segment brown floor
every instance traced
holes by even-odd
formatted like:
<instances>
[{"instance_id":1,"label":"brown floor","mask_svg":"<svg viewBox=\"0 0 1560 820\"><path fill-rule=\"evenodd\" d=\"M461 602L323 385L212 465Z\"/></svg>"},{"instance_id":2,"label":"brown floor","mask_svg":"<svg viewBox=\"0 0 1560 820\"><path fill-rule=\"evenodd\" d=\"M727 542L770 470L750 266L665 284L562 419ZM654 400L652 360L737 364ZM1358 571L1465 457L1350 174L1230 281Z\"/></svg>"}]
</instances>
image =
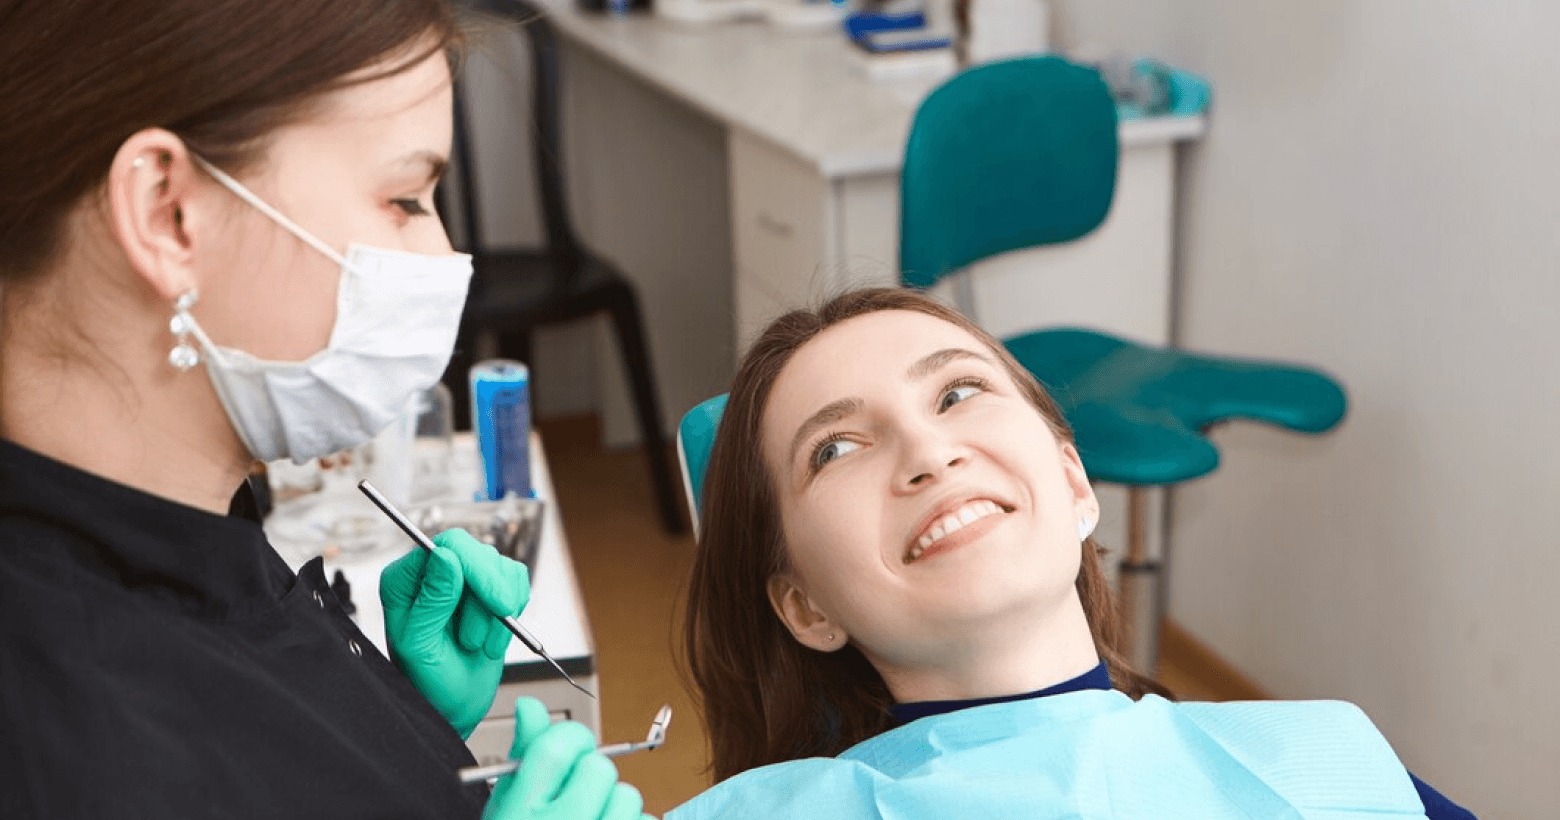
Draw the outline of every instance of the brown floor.
<instances>
[{"instance_id":1,"label":"brown floor","mask_svg":"<svg viewBox=\"0 0 1560 820\"><path fill-rule=\"evenodd\" d=\"M707 787L704 738L701 723L676 667L674 646L681 621L680 600L695 546L691 535L669 536L661 528L654 512L646 464L639 451L605 452L599 446L599 423L594 416L539 422L565 528L597 646L604 742L641 739L653 714L662 703L671 703L675 714L665 746L658 751L633 755L618 760L621 778L642 790L648 813L658 816ZM1260 690L1186 633L1169 624L1162 639L1163 657L1157 676L1186 700L1221 700L1263 697Z\"/></svg>"}]
</instances>

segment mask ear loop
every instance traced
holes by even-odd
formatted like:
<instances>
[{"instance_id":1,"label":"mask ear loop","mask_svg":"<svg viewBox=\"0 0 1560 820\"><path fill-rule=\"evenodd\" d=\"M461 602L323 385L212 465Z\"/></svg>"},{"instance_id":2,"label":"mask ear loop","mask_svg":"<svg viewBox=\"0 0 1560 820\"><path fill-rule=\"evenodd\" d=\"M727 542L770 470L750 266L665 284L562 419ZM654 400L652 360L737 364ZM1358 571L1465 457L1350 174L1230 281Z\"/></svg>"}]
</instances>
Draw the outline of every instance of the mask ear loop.
<instances>
[{"instance_id":1,"label":"mask ear loop","mask_svg":"<svg viewBox=\"0 0 1560 820\"><path fill-rule=\"evenodd\" d=\"M317 238L267 203L226 173L192 152L190 155L195 164L201 168L237 196L264 214L290 233L343 267L349 267L347 260L335 250Z\"/></svg>"},{"instance_id":2,"label":"mask ear loop","mask_svg":"<svg viewBox=\"0 0 1560 820\"><path fill-rule=\"evenodd\" d=\"M300 240L344 268L352 267L343 256L259 197L238 181L197 154L190 152L189 156L195 165L214 178L217 182ZM181 371L187 371L200 362L201 352L190 344L188 337L192 334L210 350L216 349L188 311L199 300L196 290L192 288L179 297L175 305L176 311L169 328L177 338L177 343L169 355L170 364ZM140 157L135 164L139 168Z\"/></svg>"}]
</instances>

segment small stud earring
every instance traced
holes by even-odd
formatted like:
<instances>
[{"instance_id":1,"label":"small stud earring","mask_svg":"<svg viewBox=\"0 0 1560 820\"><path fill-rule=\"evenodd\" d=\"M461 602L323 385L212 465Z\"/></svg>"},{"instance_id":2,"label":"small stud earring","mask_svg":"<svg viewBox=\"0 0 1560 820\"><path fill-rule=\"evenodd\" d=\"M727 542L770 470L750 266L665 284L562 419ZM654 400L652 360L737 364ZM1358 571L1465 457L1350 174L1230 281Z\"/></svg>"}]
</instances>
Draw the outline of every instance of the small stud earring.
<instances>
[{"instance_id":1,"label":"small stud earring","mask_svg":"<svg viewBox=\"0 0 1560 820\"><path fill-rule=\"evenodd\" d=\"M1094 529L1094 522L1088 518L1084 518L1079 521L1078 526L1078 533L1080 541L1087 539Z\"/></svg>"},{"instance_id":2,"label":"small stud earring","mask_svg":"<svg viewBox=\"0 0 1560 820\"><path fill-rule=\"evenodd\" d=\"M169 354L168 358L171 365L182 372L192 369L200 360L200 355L197 349L191 345L188 338L194 327L194 321L189 311L199 299L194 287L183 293L175 303L176 312L170 321L169 328L176 338L176 344Z\"/></svg>"}]
</instances>

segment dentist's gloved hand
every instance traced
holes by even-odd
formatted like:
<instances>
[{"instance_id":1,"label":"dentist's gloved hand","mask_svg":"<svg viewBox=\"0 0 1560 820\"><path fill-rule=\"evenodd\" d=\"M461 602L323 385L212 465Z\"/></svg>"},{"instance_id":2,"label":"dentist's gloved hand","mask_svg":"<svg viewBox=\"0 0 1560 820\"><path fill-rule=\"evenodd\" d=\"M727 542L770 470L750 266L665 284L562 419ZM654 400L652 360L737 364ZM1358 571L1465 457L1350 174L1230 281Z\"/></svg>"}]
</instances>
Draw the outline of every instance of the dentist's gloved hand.
<instances>
[{"instance_id":1,"label":"dentist's gloved hand","mask_svg":"<svg viewBox=\"0 0 1560 820\"><path fill-rule=\"evenodd\" d=\"M451 529L432 538L438 548L432 553L417 548L389 565L381 574L380 587L390 658L461 735L467 738L488 710L495 695L504 665L503 658L512 635L495 615L518 615L529 599L528 569L459 529Z\"/></svg>"},{"instance_id":2,"label":"dentist's gloved hand","mask_svg":"<svg viewBox=\"0 0 1560 820\"><path fill-rule=\"evenodd\" d=\"M574 722L551 723L546 708L535 698L521 697L516 701L516 730L510 757L522 761L517 771L498 780L482 816L488 820L641 820L642 798L635 787L618 782L615 763L595 750L597 741L587 728Z\"/></svg>"}]
</instances>

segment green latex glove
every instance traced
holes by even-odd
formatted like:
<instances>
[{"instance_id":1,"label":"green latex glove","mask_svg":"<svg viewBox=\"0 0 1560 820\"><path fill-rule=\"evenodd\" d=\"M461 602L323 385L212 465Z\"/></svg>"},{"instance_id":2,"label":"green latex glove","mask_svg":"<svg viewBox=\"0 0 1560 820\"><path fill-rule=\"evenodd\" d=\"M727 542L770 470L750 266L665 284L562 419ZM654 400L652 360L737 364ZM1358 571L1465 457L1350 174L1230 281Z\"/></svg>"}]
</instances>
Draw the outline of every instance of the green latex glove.
<instances>
[{"instance_id":1,"label":"green latex glove","mask_svg":"<svg viewBox=\"0 0 1560 820\"><path fill-rule=\"evenodd\" d=\"M520 697L515 704L516 729L510 757L523 761L516 772L498 780L483 813L483 820L655 820L641 814L642 798L634 786L618 782L616 767L610 759L595 751L596 739L582 724L567 721L553 724L544 705L534 698Z\"/></svg>"},{"instance_id":2,"label":"green latex glove","mask_svg":"<svg viewBox=\"0 0 1560 820\"><path fill-rule=\"evenodd\" d=\"M434 536L435 552L416 549L387 566L381 575L379 591L385 617L386 635L390 658L462 736L468 737L489 710L503 671L503 659L512 635L495 615L518 615L529 599L528 569L457 528Z\"/></svg>"}]
</instances>

